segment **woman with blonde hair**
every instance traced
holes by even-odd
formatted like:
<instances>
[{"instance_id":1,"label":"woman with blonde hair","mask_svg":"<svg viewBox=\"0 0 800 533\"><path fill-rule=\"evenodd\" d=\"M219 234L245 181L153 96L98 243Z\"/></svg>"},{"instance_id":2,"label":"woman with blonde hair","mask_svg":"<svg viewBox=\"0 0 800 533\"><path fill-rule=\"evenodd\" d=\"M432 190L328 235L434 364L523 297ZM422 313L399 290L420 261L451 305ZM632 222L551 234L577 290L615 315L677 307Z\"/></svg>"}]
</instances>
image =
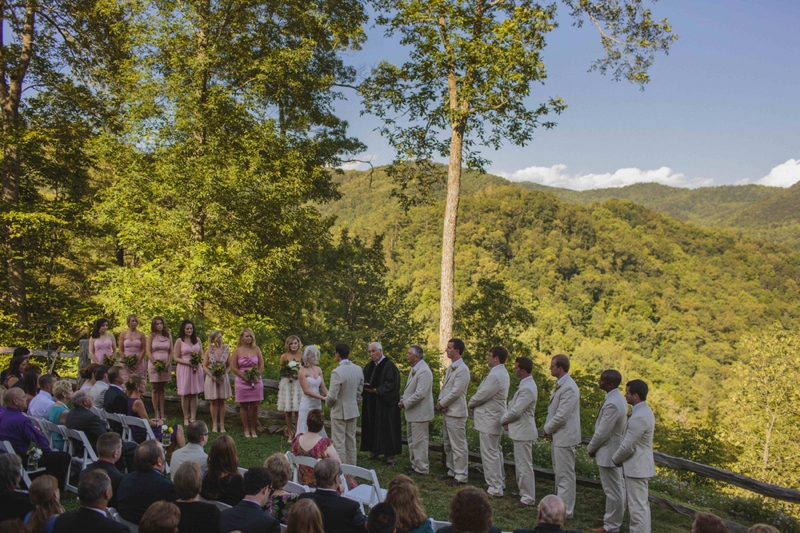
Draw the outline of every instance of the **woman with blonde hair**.
<instances>
[{"instance_id":1,"label":"woman with blonde hair","mask_svg":"<svg viewBox=\"0 0 800 533\"><path fill-rule=\"evenodd\" d=\"M128 329L119 334L118 345L122 356L121 359L124 379L127 380L130 375L134 373L145 376L147 362L145 354L146 338L143 332L138 329L139 323L138 317L134 314L129 314L126 319Z\"/></svg>"},{"instance_id":2,"label":"woman with blonde hair","mask_svg":"<svg viewBox=\"0 0 800 533\"><path fill-rule=\"evenodd\" d=\"M34 510L26 516L25 520L29 533L42 533L52 530L52 526L58 516L66 512L60 503L60 493L57 479L50 475L43 475L34 479L29 489L29 495L31 503L35 506Z\"/></svg>"},{"instance_id":3,"label":"woman with blonde hair","mask_svg":"<svg viewBox=\"0 0 800 533\"><path fill-rule=\"evenodd\" d=\"M173 503L161 500L151 504L143 515L138 526L139 533L179 533L178 525L181 518L181 512L177 506Z\"/></svg>"},{"instance_id":4,"label":"woman with blonde hair","mask_svg":"<svg viewBox=\"0 0 800 533\"><path fill-rule=\"evenodd\" d=\"M68 381L64 380L60 380L53 386L52 395L55 401L48 414L48 420L52 423L58 425L65 425L69 410L67 405L71 400L73 395L72 384ZM64 447L64 442L63 437L54 432L52 436L53 438L53 448L58 451L62 451Z\"/></svg>"},{"instance_id":5,"label":"woman with blonde hair","mask_svg":"<svg viewBox=\"0 0 800 533\"><path fill-rule=\"evenodd\" d=\"M232 397L228 371L230 352L228 344L222 344L222 333L217 330L210 330L208 340L208 347L203 359L203 370L206 375L204 385L204 398L210 402L210 410L212 418L212 432L226 433L224 422L226 409L225 405L227 398Z\"/></svg>"},{"instance_id":6,"label":"woman with blonde hair","mask_svg":"<svg viewBox=\"0 0 800 533\"><path fill-rule=\"evenodd\" d=\"M322 515L318 507L314 501L310 499L300 499L293 505L288 517L287 526L285 533L324 533Z\"/></svg>"},{"instance_id":7,"label":"woman with blonde hair","mask_svg":"<svg viewBox=\"0 0 800 533\"><path fill-rule=\"evenodd\" d=\"M264 396L262 377L264 365L263 357L260 349L257 345L254 333L249 329L243 329L239 336L237 346L230 359L229 370L236 375L235 388L235 401L240 404L240 416L244 429L244 437L249 438L258 438L256 430L258 414L258 407Z\"/></svg>"},{"instance_id":8,"label":"woman with blonde hair","mask_svg":"<svg viewBox=\"0 0 800 533\"><path fill-rule=\"evenodd\" d=\"M749 527L748 533L781 533L778 529L773 526L765 524L757 524Z\"/></svg>"},{"instance_id":9,"label":"woman with blonde hair","mask_svg":"<svg viewBox=\"0 0 800 533\"><path fill-rule=\"evenodd\" d=\"M298 381L302 389L303 394L300 401L299 408L299 414L297 422L297 435L308 432L307 420L308 414L312 409L321 409L322 403L326 398L327 391L321 369L317 364L319 360L320 352L318 348L314 345L310 345L305 347L302 357L303 366L298 373ZM324 427L320 433L323 437L327 436Z\"/></svg>"},{"instance_id":10,"label":"woman with blonde hair","mask_svg":"<svg viewBox=\"0 0 800 533\"><path fill-rule=\"evenodd\" d=\"M398 475L389 482L385 502L391 506L397 514L397 533L433 533L432 522L427 516L419 494L418 488L412 479L404 475Z\"/></svg>"},{"instance_id":11,"label":"woman with blonde hair","mask_svg":"<svg viewBox=\"0 0 800 533\"><path fill-rule=\"evenodd\" d=\"M296 376L282 375L279 384L279 391L278 395L277 410L285 412L285 434L290 442L294 437L302 391ZM282 369L285 364L293 361L302 365L302 354L300 350L302 346L300 338L295 335L289 335L286 340L284 347L285 351L281 356L279 362Z\"/></svg>"},{"instance_id":12,"label":"woman with blonde hair","mask_svg":"<svg viewBox=\"0 0 800 533\"><path fill-rule=\"evenodd\" d=\"M166 418L164 409L165 403L165 388L171 378L172 368L171 361L173 345L171 335L162 316L156 316L151 321L150 333L146 340L146 351L148 362L148 370L149 378L152 388L152 395L151 400L155 413L156 420L160 422Z\"/></svg>"},{"instance_id":13,"label":"woman with blonde hair","mask_svg":"<svg viewBox=\"0 0 800 533\"><path fill-rule=\"evenodd\" d=\"M266 511L282 524L286 524L287 517L292 507L299 498L299 494L293 494L288 492L284 489L289 480L292 475L292 467L286 455L281 453L275 453L266 459L263 466L268 470L272 478L272 486L273 492L269 497L265 507Z\"/></svg>"}]
</instances>

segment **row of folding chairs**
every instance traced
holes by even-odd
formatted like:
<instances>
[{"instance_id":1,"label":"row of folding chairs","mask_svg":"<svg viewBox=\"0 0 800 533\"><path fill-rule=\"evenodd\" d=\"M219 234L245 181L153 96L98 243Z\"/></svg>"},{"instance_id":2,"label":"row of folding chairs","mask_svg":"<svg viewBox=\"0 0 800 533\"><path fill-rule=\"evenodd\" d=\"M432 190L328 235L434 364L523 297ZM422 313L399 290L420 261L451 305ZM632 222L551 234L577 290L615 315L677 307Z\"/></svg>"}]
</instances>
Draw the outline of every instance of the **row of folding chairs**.
<instances>
[{"instance_id":1,"label":"row of folding chairs","mask_svg":"<svg viewBox=\"0 0 800 533\"><path fill-rule=\"evenodd\" d=\"M118 423L122 428L122 439L125 441L136 442L133 438L133 432L132 428L136 427L145 430L148 439L155 439L155 435L148 421L138 417L106 412L104 409L93 406L90 410L104 420ZM169 474L170 472L168 461L165 465L165 473Z\"/></svg>"}]
</instances>

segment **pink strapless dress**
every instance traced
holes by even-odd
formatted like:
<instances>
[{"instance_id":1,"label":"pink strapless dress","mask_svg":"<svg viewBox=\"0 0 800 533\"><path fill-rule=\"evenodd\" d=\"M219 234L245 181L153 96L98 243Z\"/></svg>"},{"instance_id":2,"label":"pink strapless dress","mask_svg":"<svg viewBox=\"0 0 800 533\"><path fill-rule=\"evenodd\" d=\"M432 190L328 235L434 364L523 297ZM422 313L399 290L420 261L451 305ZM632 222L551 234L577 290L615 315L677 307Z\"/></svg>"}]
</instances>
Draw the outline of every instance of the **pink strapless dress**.
<instances>
[{"instance_id":1,"label":"pink strapless dress","mask_svg":"<svg viewBox=\"0 0 800 533\"><path fill-rule=\"evenodd\" d=\"M235 384L235 400L239 403L262 401L264 397L263 383L261 377L253 386L248 382L236 375ZM237 362L239 370L245 373L250 369L258 366L258 356L255 355L247 357L238 357Z\"/></svg>"},{"instance_id":2,"label":"pink strapless dress","mask_svg":"<svg viewBox=\"0 0 800 533\"><path fill-rule=\"evenodd\" d=\"M152 363L149 363L148 368L149 377L151 383L167 382L171 380L172 367L169 358L169 351L171 344L170 338L156 335L151 343L151 355L154 360L161 360L165 362L167 368L165 372L161 373L156 372Z\"/></svg>"},{"instance_id":3,"label":"pink strapless dress","mask_svg":"<svg viewBox=\"0 0 800 533\"><path fill-rule=\"evenodd\" d=\"M201 364L194 368L187 365L178 364L176 370L177 389L179 395L196 394L203 392L204 388L204 374ZM181 340L179 344L180 346L180 352L178 359L188 362L192 353L201 353L201 346L200 341L190 346Z\"/></svg>"},{"instance_id":4,"label":"pink strapless dress","mask_svg":"<svg viewBox=\"0 0 800 533\"><path fill-rule=\"evenodd\" d=\"M123 353L125 357L130 356L138 356L142 354L143 350L142 343L140 339L131 340L126 338L123 342ZM127 367L123 362L123 375L126 381L133 372L147 378L147 363L146 358L143 357L140 363L132 369Z\"/></svg>"},{"instance_id":5,"label":"pink strapless dress","mask_svg":"<svg viewBox=\"0 0 800 533\"><path fill-rule=\"evenodd\" d=\"M96 363L101 365L104 364L104 358L112 354L113 340L108 340L94 339L94 360Z\"/></svg>"}]
</instances>

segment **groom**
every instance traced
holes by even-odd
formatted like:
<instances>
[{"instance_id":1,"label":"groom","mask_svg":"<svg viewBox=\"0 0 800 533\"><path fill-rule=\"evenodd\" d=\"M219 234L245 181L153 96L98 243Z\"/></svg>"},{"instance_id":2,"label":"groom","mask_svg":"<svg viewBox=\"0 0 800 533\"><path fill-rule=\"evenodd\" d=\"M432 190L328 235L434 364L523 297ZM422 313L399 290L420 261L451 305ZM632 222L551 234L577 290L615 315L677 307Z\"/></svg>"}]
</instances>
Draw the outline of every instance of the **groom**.
<instances>
[{"instance_id":1,"label":"groom","mask_svg":"<svg viewBox=\"0 0 800 533\"><path fill-rule=\"evenodd\" d=\"M331 410L331 424L333 445L340 454L345 464L356 465L357 458L356 439L356 423L359 415L357 398L362 392L364 382L363 373L360 367L352 363L349 359L350 347L344 343L336 345L335 355L338 365L332 372L330 379L330 385L326 399L326 404Z\"/></svg>"}]
</instances>

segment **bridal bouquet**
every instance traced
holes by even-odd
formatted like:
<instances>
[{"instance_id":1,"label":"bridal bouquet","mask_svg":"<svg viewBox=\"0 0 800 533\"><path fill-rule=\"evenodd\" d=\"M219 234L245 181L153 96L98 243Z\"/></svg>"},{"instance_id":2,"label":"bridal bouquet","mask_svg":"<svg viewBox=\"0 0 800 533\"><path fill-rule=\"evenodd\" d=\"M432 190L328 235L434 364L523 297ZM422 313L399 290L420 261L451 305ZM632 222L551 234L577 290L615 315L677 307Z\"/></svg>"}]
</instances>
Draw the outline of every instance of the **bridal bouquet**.
<instances>
[{"instance_id":1,"label":"bridal bouquet","mask_svg":"<svg viewBox=\"0 0 800 533\"><path fill-rule=\"evenodd\" d=\"M160 374L166 372L167 370L167 366L165 361L161 360L155 360L153 363L153 367L156 372Z\"/></svg>"},{"instance_id":2,"label":"bridal bouquet","mask_svg":"<svg viewBox=\"0 0 800 533\"><path fill-rule=\"evenodd\" d=\"M254 388L256 383L261 377L260 373L257 368L258 367L253 367L245 372L245 377L247 381L251 383L251 388Z\"/></svg>"},{"instance_id":3,"label":"bridal bouquet","mask_svg":"<svg viewBox=\"0 0 800 533\"><path fill-rule=\"evenodd\" d=\"M193 369L193 372L197 372L198 365L199 366L202 362L202 357L199 352L194 352L192 353L191 353L189 362Z\"/></svg>"},{"instance_id":4,"label":"bridal bouquet","mask_svg":"<svg viewBox=\"0 0 800 533\"><path fill-rule=\"evenodd\" d=\"M290 361L285 361L281 364L280 373L280 377L283 378L296 379L298 372L301 367L300 363L294 360L288 360Z\"/></svg>"},{"instance_id":5,"label":"bridal bouquet","mask_svg":"<svg viewBox=\"0 0 800 533\"><path fill-rule=\"evenodd\" d=\"M125 356L123 360L125 366L130 369L134 369L136 366L138 360L138 356L134 355L129 355L131 356Z\"/></svg>"}]
</instances>

